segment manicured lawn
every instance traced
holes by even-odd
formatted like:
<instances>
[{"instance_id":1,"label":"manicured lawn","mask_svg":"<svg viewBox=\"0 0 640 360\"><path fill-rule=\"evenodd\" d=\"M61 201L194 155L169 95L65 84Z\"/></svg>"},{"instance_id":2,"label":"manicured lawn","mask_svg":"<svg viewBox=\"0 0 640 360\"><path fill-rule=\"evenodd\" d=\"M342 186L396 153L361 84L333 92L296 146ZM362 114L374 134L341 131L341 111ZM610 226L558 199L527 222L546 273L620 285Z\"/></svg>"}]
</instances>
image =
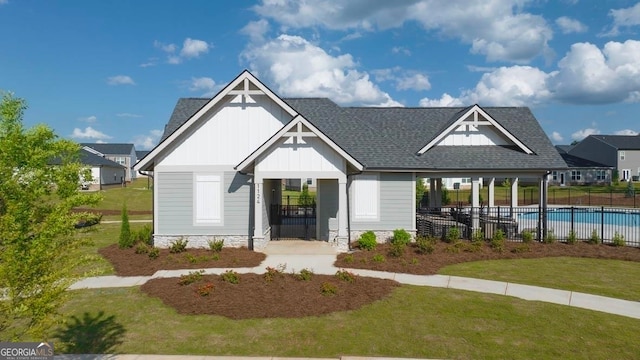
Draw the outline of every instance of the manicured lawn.
<instances>
[{"instance_id":1,"label":"manicured lawn","mask_svg":"<svg viewBox=\"0 0 640 360\"><path fill-rule=\"evenodd\" d=\"M62 332L72 338L75 332L80 339L85 339L90 328L92 335L106 334L96 339L93 346L86 346L77 350L88 354L94 350L122 353L236 355L298 357L335 357L346 355L428 358L485 359L576 359L635 358L640 351L640 344L636 339L640 329L639 320L552 304L525 301L508 297L445 289L402 286L389 297L355 311L340 312L325 316L290 319L231 320L215 316L180 315L157 300L146 296L137 288L123 288L74 291L72 299L63 310L67 316L76 316L79 321ZM62 343L56 342L56 348L62 348Z\"/></svg>"},{"instance_id":2,"label":"manicured lawn","mask_svg":"<svg viewBox=\"0 0 640 360\"><path fill-rule=\"evenodd\" d=\"M121 210L124 202L126 201L127 207L128 210L139 211L152 211L152 190L147 188L147 179L137 179L126 187L113 187L100 191L103 196L103 201L96 206L96 209L107 210Z\"/></svg>"},{"instance_id":3,"label":"manicured lawn","mask_svg":"<svg viewBox=\"0 0 640 360\"><path fill-rule=\"evenodd\" d=\"M560 257L556 258L523 259L509 260L495 260L471 262L447 266L439 270L440 274L461 276L526 284L581 292L637 301L640 301L640 266L639 262L580 258Z\"/></svg>"}]
</instances>

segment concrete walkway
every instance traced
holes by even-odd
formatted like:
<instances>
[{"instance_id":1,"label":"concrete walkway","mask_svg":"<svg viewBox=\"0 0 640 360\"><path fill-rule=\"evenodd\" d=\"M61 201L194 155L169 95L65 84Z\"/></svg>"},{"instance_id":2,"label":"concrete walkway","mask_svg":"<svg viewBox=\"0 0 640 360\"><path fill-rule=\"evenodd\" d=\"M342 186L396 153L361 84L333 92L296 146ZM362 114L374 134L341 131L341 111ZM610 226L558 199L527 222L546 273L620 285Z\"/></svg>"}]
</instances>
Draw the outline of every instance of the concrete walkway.
<instances>
[{"instance_id":1,"label":"concrete walkway","mask_svg":"<svg viewBox=\"0 0 640 360\"><path fill-rule=\"evenodd\" d=\"M531 301L539 301L598 311L633 318L640 319L640 302L619 299L570 291L504 282L444 275L416 275L357 269L347 269L361 276L391 279L403 284L454 289L509 296ZM248 268L233 268L237 273L264 273L266 267L285 266L285 272L297 272L305 268L312 270L315 274L332 275L339 269L334 266L337 252L326 243L321 242L289 241L271 242L263 252L268 256L259 266ZM80 289L139 286L153 278L177 277L196 270L161 270L150 276L133 276L129 277L105 276L86 278L71 286L71 290ZM228 268L209 268L204 270L206 274L221 274Z\"/></svg>"}]
</instances>

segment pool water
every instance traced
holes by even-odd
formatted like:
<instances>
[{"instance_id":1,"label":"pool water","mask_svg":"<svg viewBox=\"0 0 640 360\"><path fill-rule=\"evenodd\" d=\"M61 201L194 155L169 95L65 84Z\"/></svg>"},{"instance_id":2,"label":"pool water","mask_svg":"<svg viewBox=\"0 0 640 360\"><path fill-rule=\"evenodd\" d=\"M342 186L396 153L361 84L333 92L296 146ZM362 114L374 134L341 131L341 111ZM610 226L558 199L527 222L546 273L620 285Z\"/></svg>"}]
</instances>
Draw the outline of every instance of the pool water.
<instances>
[{"instance_id":1,"label":"pool water","mask_svg":"<svg viewBox=\"0 0 640 360\"><path fill-rule=\"evenodd\" d=\"M625 212L619 211L607 211L588 209L574 209L573 214L573 221L579 223L603 224L623 226L640 226L640 211L634 211ZM555 221L572 222L572 214L571 209L547 209L547 221ZM519 214L518 217L519 220L538 220L538 211Z\"/></svg>"}]
</instances>

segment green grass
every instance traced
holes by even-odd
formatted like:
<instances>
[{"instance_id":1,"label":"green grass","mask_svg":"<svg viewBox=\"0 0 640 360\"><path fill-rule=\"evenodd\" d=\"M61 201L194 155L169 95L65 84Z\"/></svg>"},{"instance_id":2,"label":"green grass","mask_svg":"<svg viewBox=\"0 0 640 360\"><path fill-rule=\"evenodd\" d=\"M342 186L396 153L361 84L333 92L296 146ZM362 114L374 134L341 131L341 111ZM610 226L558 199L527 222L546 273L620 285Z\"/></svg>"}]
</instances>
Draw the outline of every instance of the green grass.
<instances>
[{"instance_id":1,"label":"green grass","mask_svg":"<svg viewBox=\"0 0 640 360\"><path fill-rule=\"evenodd\" d=\"M98 209L111 210L121 210L125 201L127 205L127 209L139 211L139 210L150 211L152 210L152 190L147 188L147 179L137 179L126 187L113 187L100 191L104 199L94 208Z\"/></svg>"},{"instance_id":2,"label":"green grass","mask_svg":"<svg viewBox=\"0 0 640 360\"><path fill-rule=\"evenodd\" d=\"M461 276L525 284L587 293L637 301L640 301L640 266L637 262L613 260L579 258L560 257L552 258L478 261L447 266L440 270L440 274Z\"/></svg>"},{"instance_id":3,"label":"green grass","mask_svg":"<svg viewBox=\"0 0 640 360\"><path fill-rule=\"evenodd\" d=\"M97 341L101 345L122 342L107 350L119 353L308 357L338 357L344 355L426 358L485 359L573 359L635 358L640 351L640 342L636 341L640 328L638 320L586 310L495 295L474 293L457 290L403 286L388 298L355 311L341 312L319 317L235 320L215 316L193 315L180 315L157 299L147 297L137 288L123 288L75 291L71 300L64 309L65 316L75 316L83 321L66 332L77 332L82 339L88 327L93 333L121 334L116 336L107 335Z\"/></svg>"}]
</instances>

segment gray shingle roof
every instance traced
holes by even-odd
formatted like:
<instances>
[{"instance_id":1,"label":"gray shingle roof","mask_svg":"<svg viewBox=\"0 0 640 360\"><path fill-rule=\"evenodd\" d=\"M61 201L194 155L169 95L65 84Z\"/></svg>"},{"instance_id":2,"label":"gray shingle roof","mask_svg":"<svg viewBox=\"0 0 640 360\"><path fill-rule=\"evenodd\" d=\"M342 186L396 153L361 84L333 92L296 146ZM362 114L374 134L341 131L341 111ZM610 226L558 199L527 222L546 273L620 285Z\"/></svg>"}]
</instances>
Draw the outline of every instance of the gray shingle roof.
<instances>
[{"instance_id":1,"label":"gray shingle roof","mask_svg":"<svg viewBox=\"0 0 640 360\"><path fill-rule=\"evenodd\" d=\"M568 167L550 141L529 109L522 107L491 107L483 108L491 117L535 153L530 155L512 147L490 146L435 146L422 155L417 155L418 151L450 125L469 107L425 108L384 108L362 107L341 107L326 98L295 98L283 100L313 124L344 150L361 163L368 169L477 170L524 169L559 169ZM211 99L199 98L184 98L179 100L165 129L162 139L166 138L177 129Z\"/></svg>"},{"instance_id":2,"label":"gray shingle roof","mask_svg":"<svg viewBox=\"0 0 640 360\"><path fill-rule=\"evenodd\" d=\"M619 150L640 150L640 135L631 136L629 135L589 135L592 137L600 140L610 145Z\"/></svg>"},{"instance_id":3,"label":"gray shingle roof","mask_svg":"<svg viewBox=\"0 0 640 360\"><path fill-rule=\"evenodd\" d=\"M134 144L128 143L81 143L82 146L86 146L91 148L103 154L118 155L127 155L131 154L134 146Z\"/></svg>"},{"instance_id":4,"label":"gray shingle roof","mask_svg":"<svg viewBox=\"0 0 640 360\"><path fill-rule=\"evenodd\" d=\"M80 154L80 159L81 163L85 165L98 166L106 166L118 168L123 168L125 167L115 162L97 155L90 152L82 148Z\"/></svg>"}]
</instances>

